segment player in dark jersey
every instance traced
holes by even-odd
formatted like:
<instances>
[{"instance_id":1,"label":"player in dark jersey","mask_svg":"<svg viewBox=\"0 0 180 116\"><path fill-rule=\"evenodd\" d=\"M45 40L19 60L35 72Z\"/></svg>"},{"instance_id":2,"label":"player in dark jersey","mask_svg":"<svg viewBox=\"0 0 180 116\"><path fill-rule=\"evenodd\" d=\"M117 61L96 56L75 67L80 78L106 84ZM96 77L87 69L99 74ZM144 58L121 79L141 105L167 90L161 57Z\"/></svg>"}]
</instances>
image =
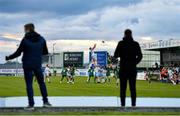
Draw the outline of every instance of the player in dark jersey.
<instances>
[{"instance_id":1,"label":"player in dark jersey","mask_svg":"<svg viewBox=\"0 0 180 116\"><path fill-rule=\"evenodd\" d=\"M73 85L74 84L74 80L76 68L73 66L70 68L71 78L70 76L70 81Z\"/></svg>"},{"instance_id":2,"label":"player in dark jersey","mask_svg":"<svg viewBox=\"0 0 180 116\"><path fill-rule=\"evenodd\" d=\"M61 84L65 77L67 79L67 83L69 81L67 75L67 70L68 72L67 68L63 68L61 73L62 77L60 81Z\"/></svg>"},{"instance_id":3,"label":"player in dark jersey","mask_svg":"<svg viewBox=\"0 0 180 116\"><path fill-rule=\"evenodd\" d=\"M91 78L94 77L94 71L93 67L90 67L89 71L88 69L88 74L87 83L89 83Z\"/></svg>"},{"instance_id":4,"label":"player in dark jersey","mask_svg":"<svg viewBox=\"0 0 180 116\"><path fill-rule=\"evenodd\" d=\"M112 68L109 64L106 69L106 82L107 80L109 84L110 83L110 79Z\"/></svg>"}]
</instances>

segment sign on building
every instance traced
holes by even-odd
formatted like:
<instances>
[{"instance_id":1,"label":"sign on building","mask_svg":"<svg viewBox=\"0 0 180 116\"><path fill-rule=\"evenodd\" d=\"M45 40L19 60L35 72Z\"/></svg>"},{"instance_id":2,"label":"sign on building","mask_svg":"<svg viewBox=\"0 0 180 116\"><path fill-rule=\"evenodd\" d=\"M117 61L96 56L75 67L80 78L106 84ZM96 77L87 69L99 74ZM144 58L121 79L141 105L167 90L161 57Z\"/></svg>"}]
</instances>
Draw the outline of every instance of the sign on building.
<instances>
[{"instance_id":1,"label":"sign on building","mask_svg":"<svg viewBox=\"0 0 180 116\"><path fill-rule=\"evenodd\" d=\"M72 66L79 67L83 67L84 59L84 53L82 52L64 52L63 55L63 66L65 67Z\"/></svg>"}]
</instances>

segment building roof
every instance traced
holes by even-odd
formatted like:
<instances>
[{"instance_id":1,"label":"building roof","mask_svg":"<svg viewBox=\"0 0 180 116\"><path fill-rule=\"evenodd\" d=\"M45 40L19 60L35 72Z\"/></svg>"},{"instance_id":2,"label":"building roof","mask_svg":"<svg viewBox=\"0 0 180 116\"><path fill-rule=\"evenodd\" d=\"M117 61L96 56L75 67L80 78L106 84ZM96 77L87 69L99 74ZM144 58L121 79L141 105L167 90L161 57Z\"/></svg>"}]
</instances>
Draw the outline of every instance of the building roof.
<instances>
[{"instance_id":1,"label":"building roof","mask_svg":"<svg viewBox=\"0 0 180 116\"><path fill-rule=\"evenodd\" d=\"M154 42L141 44L141 48L145 50L158 50L170 48L179 48L180 46L180 40L177 40L172 39L168 40L162 40Z\"/></svg>"}]
</instances>

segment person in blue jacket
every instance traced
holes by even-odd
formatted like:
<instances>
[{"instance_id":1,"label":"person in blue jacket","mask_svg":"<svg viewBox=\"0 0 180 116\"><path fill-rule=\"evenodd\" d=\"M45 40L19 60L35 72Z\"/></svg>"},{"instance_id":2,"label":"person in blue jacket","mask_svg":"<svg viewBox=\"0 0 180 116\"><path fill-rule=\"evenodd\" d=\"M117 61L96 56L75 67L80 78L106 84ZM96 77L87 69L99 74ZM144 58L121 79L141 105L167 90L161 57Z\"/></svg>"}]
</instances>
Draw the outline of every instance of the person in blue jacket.
<instances>
[{"instance_id":1,"label":"person in blue jacket","mask_svg":"<svg viewBox=\"0 0 180 116\"><path fill-rule=\"evenodd\" d=\"M51 105L48 101L47 95L48 97L46 86L44 82L43 74L42 69L42 56L48 54L48 51L45 39L39 34L36 31L35 33L35 28L34 24L30 23L25 25L24 26L25 35L20 44L17 50L12 55L6 56L5 60L10 60L20 56L21 54L22 53L23 53L22 60L24 72L24 76L26 85L27 93L29 104L25 109L30 110L34 110L34 100L33 95L34 97L32 84L33 82L33 74L35 75L38 82L39 86L43 99L43 106L46 107L50 107Z\"/></svg>"}]
</instances>

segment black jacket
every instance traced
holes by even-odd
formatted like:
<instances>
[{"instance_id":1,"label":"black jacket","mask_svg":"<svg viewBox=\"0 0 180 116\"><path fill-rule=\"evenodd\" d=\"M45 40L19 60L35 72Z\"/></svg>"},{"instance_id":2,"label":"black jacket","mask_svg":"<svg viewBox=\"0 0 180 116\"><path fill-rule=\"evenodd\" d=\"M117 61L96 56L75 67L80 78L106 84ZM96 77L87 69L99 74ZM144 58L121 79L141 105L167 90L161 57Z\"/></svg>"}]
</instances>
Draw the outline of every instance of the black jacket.
<instances>
[{"instance_id":1,"label":"black jacket","mask_svg":"<svg viewBox=\"0 0 180 116\"><path fill-rule=\"evenodd\" d=\"M26 33L25 36L21 42L18 49L17 48L16 52L9 56L8 59L13 59L21 55L22 52L23 54L22 60L23 64L23 68L32 68L37 67L37 68L41 67L42 63L42 55L47 55L48 53L48 51L45 39L37 33L35 32L28 32L30 33Z\"/></svg>"},{"instance_id":2,"label":"black jacket","mask_svg":"<svg viewBox=\"0 0 180 116\"><path fill-rule=\"evenodd\" d=\"M123 40L119 42L115 51L114 56L115 58L119 58L120 56L120 69L123 70L136 70L136 65L141 61L142 57L142 53L139 45L138 42L134 41L133 38L129 37L125 37L124 39L123 37Z\"/></svg>"}]
</instances>

